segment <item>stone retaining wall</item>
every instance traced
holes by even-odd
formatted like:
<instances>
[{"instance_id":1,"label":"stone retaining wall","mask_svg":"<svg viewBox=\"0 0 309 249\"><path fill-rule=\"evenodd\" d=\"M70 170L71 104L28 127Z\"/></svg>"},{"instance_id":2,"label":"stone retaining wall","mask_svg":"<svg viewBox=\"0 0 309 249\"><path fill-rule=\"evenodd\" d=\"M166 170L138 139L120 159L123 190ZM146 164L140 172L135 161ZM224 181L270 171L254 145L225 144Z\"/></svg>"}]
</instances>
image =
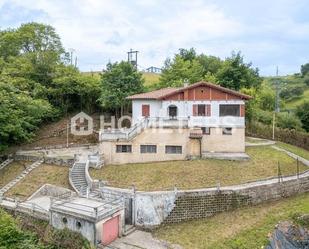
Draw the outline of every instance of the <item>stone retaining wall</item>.
<instances>
[{"instance_id":1,"label":"stone retaining wall","mask_svg":"<svg viewBox=\"0 0 309 249\"><path fill-rule=\"evenodd\" d=\"M71 167L74 163L74 159L63 159L55 157L48 157L29 155L18 154L14 156L14 160L30 161L34 161L32 162L39 160L43 158L44 159L44 163L48 164L52 164L60 166L67 166Z\"/></svg>"},{"instance_id":2,"label":"stone retaining wall","mask_svg":"<svg viewBox=\"0 0 309 249\"><path fill-rule=\"evenodd\" d=\"M255 205L260 203L287 197L302 193L309 191L309 176L298 179L295 179L286 181L261 185L258 184L250 186L236 187L232 190L211 190L187 191L181 191L177 193L174 209L172 211L164 221L166 223L171 223L200 218L208 217L220 212L227 211L250 205Z\"/></svg>"}]
</instances>

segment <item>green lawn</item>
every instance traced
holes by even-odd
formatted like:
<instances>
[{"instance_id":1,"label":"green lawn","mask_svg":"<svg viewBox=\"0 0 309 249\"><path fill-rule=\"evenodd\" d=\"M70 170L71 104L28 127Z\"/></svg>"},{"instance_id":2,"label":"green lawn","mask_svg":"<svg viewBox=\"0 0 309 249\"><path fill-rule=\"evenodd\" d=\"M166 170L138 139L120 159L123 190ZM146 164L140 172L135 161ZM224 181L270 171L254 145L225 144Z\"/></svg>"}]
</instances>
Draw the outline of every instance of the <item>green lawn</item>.
<instances>
[{"instance_id":1,"label":"green lawn","mask_svg":"<svg viewBox=\"0 0 309 249\"><path fill-rule=\"evenodd\" d=\"M8 183L12 180L16 178L27 166L31 164L31 162L17 161L13 161L12 163L8 165L4 168L0 170L0 188L7 184Z\"/></svg>"},{"instance_id":2,"label":"green lawn","mask_svg":"<svg viewBox=\"0 0 309 249\"><path fill-rule=\"evenodd\" d=\"M138 190L155 190L170 189L175 186L179 188L188 189L215 186L219 181L221 185L229 185L243 183L249 181L272 177L277 175L278 161L280 162L282 174L285 175L296 174L296 161L282 152L274 150L269 146L261 146L259 147L249 147L245 150L249 155L251 159L247 161L238 161L212 160L172 161L152 163L129 164L121 165L108 165L99 170L91 169L90 174L95 179L107 180L110 185L122 187L135 185ZM300 163L301 172L309 168Z\"/></svg>"},{"instance_id":3,"label":"green lawn","mask_svg":"<svg viewBox=\"0 0 309 249\"><path fill-rule=\"evenodd\" d=\"M288 144L281 142L277 142L276 145L291 152L300 156L308 160L309 160L309 151L306 150L302 148Z\"/></svg>"},{"instance_id":4,"label":"green lawn","mask_svg":"<svg viewBox=\"0 0 309 249\"><path fill-rule=\"evenodd\" d=\"M43 164L36 168L28 175L18 183L5 194L7 196L14 197L18 197L21 199L25 199L32 194L43 185L48 183L63 187L70 188L69 183L69 168L64 166L60 166Z\"/></svg>"},{"instance_id":5,"label":"green lawn","mask_svg":"<svg viewBox=\"0 0 309 249\"><path fill-rule=\"evenodd\" d=\"M186 249L260 249L268 243L268 234L272 232L275 226L279 221L286 220L293 220L294 217L300 214L309 214L309 193L299 196L280 200L276 202L268 203L253 207L248 207L243 209L239 209L231 212L222 213L210 218L162 226L155 231L154 235L160 239L166 240L172 243L180 244Z\"/></svg>"}]
</instances>

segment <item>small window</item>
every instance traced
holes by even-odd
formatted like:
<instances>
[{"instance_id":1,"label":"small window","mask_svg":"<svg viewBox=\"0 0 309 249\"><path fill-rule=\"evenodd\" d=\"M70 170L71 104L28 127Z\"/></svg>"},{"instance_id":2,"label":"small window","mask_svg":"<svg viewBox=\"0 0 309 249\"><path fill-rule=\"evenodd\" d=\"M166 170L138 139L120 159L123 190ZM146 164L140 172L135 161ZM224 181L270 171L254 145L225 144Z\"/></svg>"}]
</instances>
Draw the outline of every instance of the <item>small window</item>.
<instances>
[{"instance_id":1,"label":"small window","mask_svg":"<svg viewBox=\"0 0 309 249\"><path fill-rule=\"evenodd\" d=\"M165 146L165 153L168 154L182 154L182 146Z\"/></svg>"},{"instance_id":2,"label":"small window","mask_svg":"<svg viewBox=\"0 0 309 249\"><path fill-rule=\"evenodd\" d=\"M62 220L63 223L66 224L68 223L66 222L68 222L66 217L63 217Z\"/></svg>"},{"instance_id":3,"label":"small window","mask_svg":"<svg viewBox=\"0 0 309 249\"><path fill-rule=\"evenodd\" d=\"M76 226L79 230L82 226L80 221L79 221L76 222Z\"/></svg>"},{"instance_id":4,"label":"small window","mask_svg":"<svg viewBox=\"0 0 309 249\"><path fill-rule=\"evenodd\" d=\"M143 153L157 153L157 146L155 145L140 145L140 152Z\"/></svg>"},{"instance_id":5,"label":"small window","mask_svg":"<svg viewBox=\"0 0 309 249\"><path fill-rule=\"evenodd\" d=\"M223 104L225 105L220 105L219 110L220 108L219 113L219 115L222 116L232 116L239 117L240 115L240 105L230 105L226 104L228 105Z\"/></svg>"},{"instance_id":6,"label":"small window","mask_svg":"<svg viewBox=\"0 0 309 249\"><path fill-rule=\"evenodd\" d=\"M210 135L210 127L201 127L203 135Z\"/></svg>"},{"instance_id":7,"label":"small window","mask_svg":"<svg viewBox=\"0 0 309 249\"><path fill-rule=\"evenodd\" d=\"M226 127L222 129L222 134L225 135L232 135L232 128L228 127Z\"/></svg>"},{"instance_id":8,"label":"small window","mask_svg":"<svg viewBox=\"0 0 309 249\"><path fill-rule=\"evenodd\" d=\"M116 153L131 153L132 151L132 145L116 145Z\"/></svg>"}]
</instances>

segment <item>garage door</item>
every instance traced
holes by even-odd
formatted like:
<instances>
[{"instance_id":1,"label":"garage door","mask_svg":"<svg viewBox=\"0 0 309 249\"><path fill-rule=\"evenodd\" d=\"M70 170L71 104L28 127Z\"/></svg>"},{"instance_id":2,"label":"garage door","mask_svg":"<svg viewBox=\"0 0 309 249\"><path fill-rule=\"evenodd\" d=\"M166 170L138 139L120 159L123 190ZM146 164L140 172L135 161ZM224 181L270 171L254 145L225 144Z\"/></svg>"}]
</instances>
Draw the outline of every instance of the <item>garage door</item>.
<instances>
[{"instance_id":1,"label":"garage door","mask_svg":"<svg viewBox=\"0 0 309 249\"><path fill-rule=\"evenodd\" d=\"M102 243L103 245L107 245L113 241L118 238L119 230L119 216L117 216L110 219L103 224L103 228Z\"/></svg>"}]
</instances>

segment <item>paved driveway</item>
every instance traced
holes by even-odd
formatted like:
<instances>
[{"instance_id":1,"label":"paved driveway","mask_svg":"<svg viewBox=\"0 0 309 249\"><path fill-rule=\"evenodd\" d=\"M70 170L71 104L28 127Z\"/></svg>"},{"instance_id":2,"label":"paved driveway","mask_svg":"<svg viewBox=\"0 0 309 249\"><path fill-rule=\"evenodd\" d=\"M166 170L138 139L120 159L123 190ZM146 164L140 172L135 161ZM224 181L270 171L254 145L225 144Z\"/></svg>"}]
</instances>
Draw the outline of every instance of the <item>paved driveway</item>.
<instances>
[{"instance_id":1,"label":"paved driveway","mask_svg":"<svg viewBox=\"0 0 309 249\"><path fill-rule=\"evenodd\" d=\"M106 249L182 249L182 247L178 245L173 245L165 241L163 241L153 238L151 233L141 231L137 230L138 231L135 231L129 235L118 239L112 243L107 247L103 247Z\"/></svg>"}]
</instances>

